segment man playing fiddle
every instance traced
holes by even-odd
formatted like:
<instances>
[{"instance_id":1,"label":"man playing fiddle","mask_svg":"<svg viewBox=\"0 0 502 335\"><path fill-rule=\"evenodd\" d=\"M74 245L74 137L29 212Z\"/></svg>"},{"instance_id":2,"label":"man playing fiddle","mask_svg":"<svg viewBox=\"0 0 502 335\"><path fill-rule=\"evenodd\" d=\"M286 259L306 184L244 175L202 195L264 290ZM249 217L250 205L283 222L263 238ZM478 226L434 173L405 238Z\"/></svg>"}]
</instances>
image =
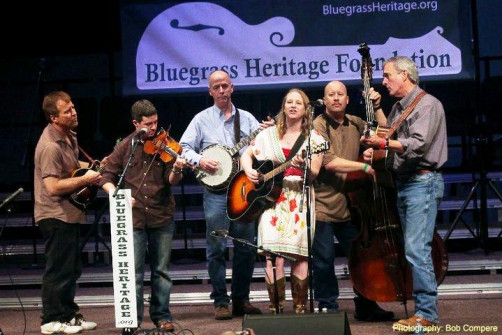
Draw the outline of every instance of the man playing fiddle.
<instances>
[{"instance_id":1,"label":"man playing fiddle","mask_svg":"<svg viewBox=\"0 0 502 335\"><path fill-rule=\"evenodd\" d=\"M101 185L108 194L113 193L117 186L116 184L131 155L132 159L124 177L122 188L130 189L134 197L132 210L133 216L133 231L138 325L141 325L144 310L143 289L145 261L145 255L148 249L151 273L151 284L150 317L153 322L160 330L169 332L174 331L169 304L172 281L168 272L168 266L171 254L172 242L175 226L173 219L175 211L175 201L170 186L177 184L182 178L182 170L186 165L183 159L179 158L173 159L167 163L144 151L145 142L154 138L157 131L158 119L158 114L154 105L149 100L139 100L132 105L131 112L132 120L135 130L117 145L114 151L110 155L104 170ZM132 334L134 329L124 328L122 334Z\"/></svg>"}]
</instances>

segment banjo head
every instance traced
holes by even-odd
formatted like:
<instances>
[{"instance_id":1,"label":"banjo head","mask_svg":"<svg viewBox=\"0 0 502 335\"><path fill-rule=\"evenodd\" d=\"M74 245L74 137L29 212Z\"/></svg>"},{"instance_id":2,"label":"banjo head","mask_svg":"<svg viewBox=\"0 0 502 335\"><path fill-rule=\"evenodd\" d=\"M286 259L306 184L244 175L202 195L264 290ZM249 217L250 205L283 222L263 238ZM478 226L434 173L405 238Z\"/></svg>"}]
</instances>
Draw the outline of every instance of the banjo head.
<instances>
[{"instance_id":1,"label":"banjo head","mask_svg":"<svg viewBox=\"0 0 502 335\"><path fill-rule=\"evenodd\" d=\"M238 170L239 166L238 159L231 156L229 147L221 144L211 144L201 152L202 156L210 158L219 162L218 170L213 175L206 172L200 173L196 178L210 190L218 191L227 187L232 177Z\"/></svg>"}]
</instances>

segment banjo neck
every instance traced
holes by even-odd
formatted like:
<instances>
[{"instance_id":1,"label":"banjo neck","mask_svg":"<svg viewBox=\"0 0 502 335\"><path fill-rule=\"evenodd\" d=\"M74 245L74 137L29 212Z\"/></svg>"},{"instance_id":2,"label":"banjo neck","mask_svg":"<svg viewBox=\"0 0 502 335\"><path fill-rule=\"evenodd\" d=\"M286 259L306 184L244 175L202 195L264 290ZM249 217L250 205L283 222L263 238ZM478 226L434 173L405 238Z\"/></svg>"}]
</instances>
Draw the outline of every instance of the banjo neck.
<instances>
[{"instance_id":1,"label":"banjo neck","mask_svg":"<svg viewBox=\"0 0 502 335\"><path fill-rule=\"evenodd\" d=\"M230 155L233 157L244 147L248 145L258 134L258 133L263 129L259 128L257 129L251 133L246 137L242 139L231 149L230 150Z\"/></svg>"}]
</instances>

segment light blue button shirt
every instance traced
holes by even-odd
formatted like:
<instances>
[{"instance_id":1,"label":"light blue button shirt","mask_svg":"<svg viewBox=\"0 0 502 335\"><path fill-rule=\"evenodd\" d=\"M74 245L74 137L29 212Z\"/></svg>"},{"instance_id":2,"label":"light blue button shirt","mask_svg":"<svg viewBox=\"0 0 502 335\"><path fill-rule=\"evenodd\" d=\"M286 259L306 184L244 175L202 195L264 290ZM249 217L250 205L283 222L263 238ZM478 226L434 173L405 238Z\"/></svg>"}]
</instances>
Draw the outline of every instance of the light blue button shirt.
<instances>
[{"instance_id":1,"label":"light blue button shirt","mask_svg":"<svg viewBox=\"0 0 502 335\"><path fill-rule=\"evenodd\" d=\"M189 163L197 165L202 157L200 153L203 149L212 144L224 144L231 148L236 145L235 141L234 130L235 106L232 105L232 116L225 121L223 112L214 105L196 114L181 137L180 142L183 149L182 155L186 158ZM240 139L246 137L259 127L259 123L253 115L246 111L239 109L240 127ZM245 149L243 148L240 153Z\"/></svg>"}]
</instances>

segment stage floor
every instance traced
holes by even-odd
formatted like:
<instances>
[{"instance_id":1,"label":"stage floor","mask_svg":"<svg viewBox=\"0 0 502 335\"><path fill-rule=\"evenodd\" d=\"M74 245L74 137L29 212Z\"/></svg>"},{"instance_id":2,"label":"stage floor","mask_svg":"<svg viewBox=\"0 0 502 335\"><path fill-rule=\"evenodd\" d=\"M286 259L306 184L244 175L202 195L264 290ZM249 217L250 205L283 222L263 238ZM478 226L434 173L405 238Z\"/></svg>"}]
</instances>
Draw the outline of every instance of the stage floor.
<instances>
[{"instance_id":1,"label":"stage floor","mask_svg":"<svg viewBox=\"0 0 502 335\"><path fill-rule=\"evenodd\" d=\"M483 328L485 334L502 334L502 252L494 252L487 255L480 253L449 253L450 264L448 274L439 288L439 305L441 334L480 334ZM207 280L207 274L204 261L195 264L171 266L171 272L174 282L171 298L171 307L177 334L219 335L227 331L237 332L242 330L243 317L225 321L214 321L213 308L209 295L211 288ZM40 334L40 291L41 269L23 269L13 266L0 268L0 327L5 335L20 334ZM87 331L86 334L119 334L121 330L115 327L113 300L113 289L110 266L89 266L84 268L77 292L77 301L86 319L98 322L98 328L93 331ZM336 268L341 290L340 309L347 313L348 321L352 334L392 334L392 322L377 323L361 322L354 319L353 294L350 281L346 273L346 258L337 259ZM267 314L268 308L268 297L263 280L263 270L262 263L257 262L254 278L251 289L251 300ZM404 306L399 302L379 303L383 308L394 311L396 318L406 318ZM289 283L287 283L287 299L286 314L293 312ZM142 329L152 329L153 325L146 314ZM273 327L280 327L284 319L278 318L270 322ZM413 313L413 301L407 302L408 312ZM149 297L148 286L145 292L145 300ZM20 300L25 310L21 308ZM230 278L229 271L226 278Z\"/></svg>"}]
</instances>

